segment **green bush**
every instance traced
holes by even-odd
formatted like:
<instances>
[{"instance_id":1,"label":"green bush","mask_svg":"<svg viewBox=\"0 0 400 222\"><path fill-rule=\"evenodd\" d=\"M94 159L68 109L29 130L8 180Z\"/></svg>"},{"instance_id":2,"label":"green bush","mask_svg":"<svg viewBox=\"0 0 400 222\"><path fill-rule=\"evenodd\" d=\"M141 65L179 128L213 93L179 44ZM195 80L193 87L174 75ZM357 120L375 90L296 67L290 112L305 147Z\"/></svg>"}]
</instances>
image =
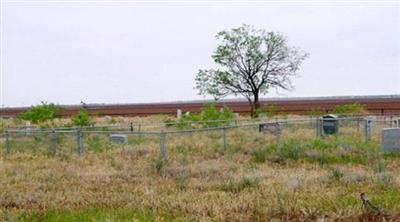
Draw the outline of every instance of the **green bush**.
<instances>
[{"instance_id":1,"label":"green bush","mask_svg":"<svg viewBox=\"0 0 400 222\"><path fill-rule=\"evenodd\" d=\"M358 103L352 103L354 104L349 104L339 105L335 106L334 111L334 113L341 115L350 114L356 114L363 113L364 111L364 106Z\"/></svg>"},{"instance_id":2,"label":"green bush","mask_svg":"<svg viewBox=\"0 0 400 222\"><path fill-rule=\"evenodd\" d=\"M81 109L77 114L73 116L71 120L72 120L72 124L76 126L88 126L92 125L92 121L90 116L86 109Z\"/></svg>"},{"instance_id":3,"label":"green bush","mask_svg":"<svg viewBox=\"0 0 400 222\"><path fill-rule=\"evenodd\" d=\"M45 102L42 101L40 105L37 105L32 107L27 111L20 114L19 118L23 120L27 120L32 122L35 123L42 123L49 120L51 121L55 119L56 118L58 113L61 109L61 108L53 103L49 103Z\"/></svg>"},{"instance_id":4,"label":"green bush","mask_svg":"<svg viewBox=\"0 0 400 222\"><path fill-rule=\"evenodd\" d=\"M227 107L224 107L221 111L217 109L215 102L207 105L202 108L200 113L188 114L183 115L177 120L166 119L165 123L167 127L173 126L181 129L186 128L206 128L222 126L228 123L233 120L234 116L233 112Z\"/></svg>"},{"instance_id":5,"label":"green bush","mask_svg":"<svg viewBox=\"0 0 400 222\"><path fill-rule=\"evenodd\" d=\"M106 147L105 146L105 141L102 141L100 137L97 135L92 135L94 136L89 136L86 141L87 144L89 148L95 152L100 152L104 151Z\"/></svg>"},{"instance_id":6,"label":"green bush","mask_svg":"<svg viewBox=\"0 0 400 222\"><path fill-rule=\"evenodd\" d=\"M276 145L274 144L269 145L264 147L259 147L253 150L253 152L251 153L253 157L255 162L260 163L262 163L266 161L269 154L271 154L271 150L276 150Z\"/></svg>"},{"instance_id":7,"label":"green bush","mask_svg":"<svg viewBox=\"0 0 400 222\"><path fill-rule=\"evenodd\" d=\"M200 121L204 121L202 123L204 127L217 127L222 125L226 125L226 123L233 119L234 116L232 111L227 107L223 107L221 111L218 110L215 103L211 103L203 108L200 114ZM217 122L220 121L222 122Z\"/></svg>"}]
</instances>

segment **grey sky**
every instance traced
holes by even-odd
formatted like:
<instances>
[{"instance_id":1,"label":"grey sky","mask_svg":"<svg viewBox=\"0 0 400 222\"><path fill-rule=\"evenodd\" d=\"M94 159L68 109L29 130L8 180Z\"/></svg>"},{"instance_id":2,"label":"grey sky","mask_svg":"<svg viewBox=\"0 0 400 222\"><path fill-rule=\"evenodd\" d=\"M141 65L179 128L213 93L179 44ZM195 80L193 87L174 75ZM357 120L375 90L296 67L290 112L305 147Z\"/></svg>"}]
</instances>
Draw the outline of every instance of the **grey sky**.
<instances>
[{"instance_id":1,"label":"grey sky","mask_svg":"<svg viewBox=\"0 0 400 222\"><path fill-rule=\"evenodd\" d=\"M3 59L1 93L4 106L26 106L46 101L62 104L76 104L82 101L89 103L119 103L154 102L202 99L193 88L195 75L199 68L210 68L214 66L210 55L219 43L214 37L218 31L238 26L244 23L268 30L281 32L288 37L289 44L296 46L310 53L310 57L306 60L294 82L296 89L292 92L272 92L265 97L400 94L400 3L175 3L29 3L8 1L3 3L2 13L3 23Z\"/></svg>"}]
</instances>

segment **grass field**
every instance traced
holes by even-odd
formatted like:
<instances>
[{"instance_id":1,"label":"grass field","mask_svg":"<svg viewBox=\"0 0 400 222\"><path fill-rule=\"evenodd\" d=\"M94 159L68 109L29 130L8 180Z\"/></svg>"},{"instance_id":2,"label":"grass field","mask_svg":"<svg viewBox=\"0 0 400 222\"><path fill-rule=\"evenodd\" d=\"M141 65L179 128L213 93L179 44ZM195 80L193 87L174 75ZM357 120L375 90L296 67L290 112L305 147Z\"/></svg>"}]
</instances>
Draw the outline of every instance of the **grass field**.
<instances>
[{"instance_id":1,"label":"grass field","mask_svg":"<svg viewBox=\"0 0 400 222\"><path fill-rule=\"evenodd\" d=\"M221 133L215 132L171 136L167 137L168 160L159 160L159 143L157 139L130 137L128 145L118 146L108 144L104 138L98 137L86 141L87 152L81 157L67 152L52 156L30 152L17 152L7 156L2 154L0 164L0 221L7 221L272 221L382 221L385 216L387 221L400 221L400 156L393 154L382 154L378 152L380 147L377 137L366 143L363 138L350 133L317 139L312 128L293 128L285 130L278 148L273 136L257 133L255 129L236 129L228 132L228 145L225 149L221 141ZM376 215L364 209L359 194L366 191L372 203L382 209L384 216ZM38 146L31 141L17 144L20 148ZM75 142L64 139L64 143L74 146Z\"/></svg>"}]
</instances>

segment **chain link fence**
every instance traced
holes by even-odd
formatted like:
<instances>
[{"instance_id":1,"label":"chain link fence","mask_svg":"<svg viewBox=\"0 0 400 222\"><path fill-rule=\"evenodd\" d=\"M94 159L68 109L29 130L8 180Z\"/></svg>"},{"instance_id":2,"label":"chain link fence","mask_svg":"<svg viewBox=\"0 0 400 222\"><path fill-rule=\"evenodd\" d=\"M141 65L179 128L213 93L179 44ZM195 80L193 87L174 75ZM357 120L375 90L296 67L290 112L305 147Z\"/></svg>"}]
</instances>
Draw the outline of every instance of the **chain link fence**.
<instances>
[{"instance_id":1,"label":"chain link fence","mask_svg":"<svg viewBox=\"0 0 400 222\"><path fill-rule=\"evenodd\" d=\"M222 126L209 128L198 128L199 122L186 122L186 129L180 129L170 123L134 124L90 127L86 128L65 128L43 129L28 128L22 129L4 129L2 147L6 156L18 153L28 153L36 155L56 155L67 156L73 154L81 155L118 149L131 149L148 150L159 155L163 159L168 159L168 152L177 152L184 155L214 155L215 153L238 152L242 151L251 153L257 147L270 146L279 154L287 152L293 152L293 149L304 149L308 147L326 147L334 145L347 152L355 152L352 147L371 147L371 149L379 149L381 142L383 128L399 127L399 116L370 116L366 117L336 117L332 118L314 117L294 119L282 119L251 121L224 121ZM114 142L113 136L123 140Z\"/></svg>"}]
</instances>

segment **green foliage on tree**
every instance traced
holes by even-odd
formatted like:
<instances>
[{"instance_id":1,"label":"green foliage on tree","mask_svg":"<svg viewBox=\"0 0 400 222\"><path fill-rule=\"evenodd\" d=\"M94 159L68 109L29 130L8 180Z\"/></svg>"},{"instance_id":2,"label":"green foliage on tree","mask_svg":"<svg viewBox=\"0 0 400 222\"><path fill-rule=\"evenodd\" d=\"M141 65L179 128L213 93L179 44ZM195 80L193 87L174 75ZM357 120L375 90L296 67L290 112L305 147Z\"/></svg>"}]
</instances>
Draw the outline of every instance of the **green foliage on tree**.
<instances>
[{"instance_id":1,"label":"green foliage on tree","mask_svg":"<svg viewBox=\"0 0 400 222\"><path fill-rule=\"evenodd\" d=\"M232 121L234 117L232 110L225 106L220 111L217 107L215 103L212 103L207 105L202 108L200 113L196 113L186 114L182 115L180 119L174 120L167 120L166 123L167 126L174 126L178 128L204 128L217 127L225 125Z\"/></svg>"},{"instance_id":2,"label":"green foliage on tree","mask_svg":"<svg viewBox=\"0 0 400 222\"><path fill-rule=\"evenodd\" d=\"M90 116L87 110L85 109L81 109L77 114L73 116L71 120L72 120L73 125L78 126L88 126L92 125L92 121Z\"/></svg>"},{"instance_id":3,"label":"green foliage on tree","mask_svg":"<svg viewBox=\"0 0 400 222\"><path fill-rule=\"evenodd\" d=\"M342 115L351 114L359 114L365 112L364 106L358 103L352 103L354 104L349 104L339 105L335 106L334 111L334 113Z\"/></svg>"},{"instance_id":4,"label":"green foliage on tree","mask_svg":"<svg viewBox=\"0 0 400 222\"><path fill-rule=\"evenodd\" d=\"M58 112L62 109L61 108L53 103L49 103L45 102L42 101L40 105L37 105L32 107L27 111L20 114L19 118L23 120L27 120L32 122L33 123L42 123L46 121L50 121L54 120L57 116Z\"/></svg>"},{"instance_id":5,"label":"green foliage on tree","mask_svg":"<svg viewBox=\"0 0 400 222\"><path fill-rule=\"evenodd\" d=\"M292 89L291 78L297 74L301 64L308 54L294 47L290 47L287 43L286 37L278 33L255 29L247 25L242 25L241 27L230 29L232 30L219 32L216 37L221 40L220 44L212 55L213 60L219 67L215 69L203 69L199 70L195 78L196 86L200 94L213 96L219 98L229 95L242 95L247 99L251 107L252 117L256 116L256 110L260 108L260 95L267 94L272 88L279 89L288 90Z\"/></svg>"}]
</instances>

